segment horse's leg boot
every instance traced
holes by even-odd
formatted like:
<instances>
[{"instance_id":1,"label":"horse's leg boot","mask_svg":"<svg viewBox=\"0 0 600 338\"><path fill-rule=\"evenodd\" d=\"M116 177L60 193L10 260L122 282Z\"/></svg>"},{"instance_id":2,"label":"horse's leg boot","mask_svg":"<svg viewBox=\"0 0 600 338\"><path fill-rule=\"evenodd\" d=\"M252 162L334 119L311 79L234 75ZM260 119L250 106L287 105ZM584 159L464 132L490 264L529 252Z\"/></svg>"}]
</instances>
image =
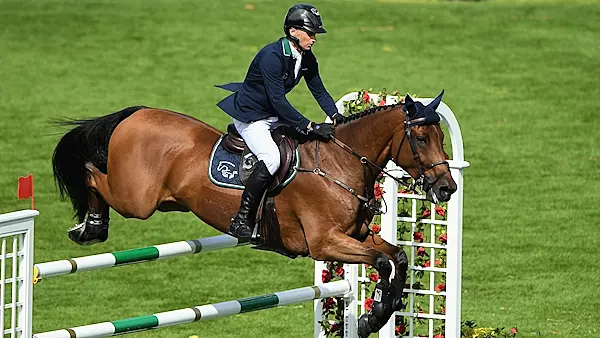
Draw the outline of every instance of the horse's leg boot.
<instances>
[{"instance_id":1,"label":"horse's leg boot","mask_svg":"<svg viewBox=\"0 0 600 338\"><path fill-rule=\"evenodd\" d=\"M232 222L228 230L228 234L243 240L249 240L252 236L253 228L255 224L256 215L260 200L271 181L273 177L268 170L263 161L258 161L254 170L249 177L242 195L240 207L238 212L232 220Z\"/></svg>"},{"instance_id":2,"label":"horse's leg boot","mask_svg":"<svg viewBox=\"0 0 600 338\"><path fill-rule=\"evenodd\" d=\"M104 218L101 214L89 213L85 221L72 227L68 231L68 235L71 240L80 245L91 245L97 243L106 241L108 237L109 219L108 217Z\"/></svg>"}]
</instances>

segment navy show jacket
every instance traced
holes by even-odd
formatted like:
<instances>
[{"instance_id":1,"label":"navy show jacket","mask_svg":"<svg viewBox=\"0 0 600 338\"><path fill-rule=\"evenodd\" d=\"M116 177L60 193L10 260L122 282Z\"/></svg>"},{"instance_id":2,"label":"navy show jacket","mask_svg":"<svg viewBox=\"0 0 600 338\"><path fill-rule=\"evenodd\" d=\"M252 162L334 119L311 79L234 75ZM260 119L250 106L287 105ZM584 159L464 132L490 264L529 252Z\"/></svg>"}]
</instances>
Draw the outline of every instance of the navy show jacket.
<instances>
[{"instance_id":1,"label":"navy show jacket","mask_svg":"<svg viewBox=\"0 0 600 338\"><path fill-rule=\"evenodd\" d=\"M216 86L234 92L219 102L217 106L234 118L242 122L248 123L274 116L280 117L280 122L302 129L306 128L309 121L288 102L285 95L297 85L303 76L309 89L321 108L331 118L337 111L334 101L325 88L319 74L317 61L312 51L303 52L300 70L296 78L294 74L295 59L292 57L290 41L285 37L265 46L259 51L251 63L243 83L232 83Z\"/></svg>"}]
</instances>

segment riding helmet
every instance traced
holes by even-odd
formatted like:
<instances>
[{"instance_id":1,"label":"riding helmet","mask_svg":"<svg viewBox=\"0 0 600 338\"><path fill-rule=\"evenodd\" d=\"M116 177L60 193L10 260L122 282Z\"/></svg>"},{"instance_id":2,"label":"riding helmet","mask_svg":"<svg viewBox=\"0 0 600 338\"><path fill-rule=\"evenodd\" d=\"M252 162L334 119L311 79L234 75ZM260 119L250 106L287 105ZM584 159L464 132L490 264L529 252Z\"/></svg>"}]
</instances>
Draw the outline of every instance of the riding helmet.
<instances>
[{"instance_id":1,"label":"riding helmet","mask_svg":"<svg viewBox=\"0 0 600 338\"><path fill-rule=\"evenodd\" d=\"M287 11L284 22L284 32L289 39L289 29L292 27L313 33L326 33L326 31L323 27L322 19L318 10L314 6L307 4L296 4Z\"/></svg>"}]
</instances>

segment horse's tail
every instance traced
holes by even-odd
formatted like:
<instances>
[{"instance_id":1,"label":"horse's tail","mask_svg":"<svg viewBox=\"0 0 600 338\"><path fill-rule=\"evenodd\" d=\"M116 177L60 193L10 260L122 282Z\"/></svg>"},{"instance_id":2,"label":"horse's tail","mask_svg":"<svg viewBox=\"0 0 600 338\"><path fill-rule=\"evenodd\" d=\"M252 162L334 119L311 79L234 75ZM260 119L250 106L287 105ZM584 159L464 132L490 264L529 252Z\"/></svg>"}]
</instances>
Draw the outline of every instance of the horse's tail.
<instances>
[{"instance_id":1,"label":"horse's tail","mask_svg":"<svg viewBox=\"0 0 600 338\"><path fill-rule=\"evenodd\" d=\"M78 217L79 222L83 222L88 210L88 192L87 181L88 171L85 163L91 163L105 173L108 156L108 146L111 135L119 123L137 111L147 107L137 106L128 108L102 117L79 120L67 120L55 121L56 124L63 126L76 126L62 137L54 150L52 163L55 182L59 189L62 201L68 195L72 203L75 212L74 217Z\"/></svg>"}]
</instances>

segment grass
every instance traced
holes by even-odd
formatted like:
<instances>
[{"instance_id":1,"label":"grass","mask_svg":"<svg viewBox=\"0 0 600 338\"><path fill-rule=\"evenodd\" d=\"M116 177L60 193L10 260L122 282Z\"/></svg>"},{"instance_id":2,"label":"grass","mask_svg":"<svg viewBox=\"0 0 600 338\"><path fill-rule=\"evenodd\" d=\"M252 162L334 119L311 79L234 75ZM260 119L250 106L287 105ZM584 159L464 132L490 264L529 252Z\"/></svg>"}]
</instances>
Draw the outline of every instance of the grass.
<instances>
[{"instance_id":1,"label":"grass","mask_svg":"<svg viewBox=\"0 0 600 338\"><path fill-rule=\"evenodd\" d=\"M600 96L600 3L596 1L487 1L483 2L407 1L316 1L329 31L315 46L323 79L334 98L361 88L391 88L430 97L446 88L445 100L460 120L469 167L465 172L462 317L486 326L518 327L522 337L596 337L600 336L598 289L600 242L597 232L600 198L600 137L596 98ZM50 162L53 149L62 132L46 123L52 118L99 116L133 105L157 106L188 113L223 130L230 119L214 105L227 94L212 85L242 80L250 60L260 47L280 36L282 15L291 3L268 0L254 1L250 7L243 1L194 2L161 0L101 1L2 1L0 8L0 213L28 208L28 202L15 200L16 177L34 172L36 181L36 206L41 212L36 224L36 262L214 235L216 231L187 214L156 214L148 221L126 220L113 213L110 241L93 247L78 247L69 241L64 232L72 223L69 203L60 201L53 183ZM34 332L129 317L310 285L313 279L311 259L290 260L274 254L242 248L48 280L35 287ZM192 335L218 337L308 337L312 331L312 304L303 304L206 322L141 333L137 337L187 337ZM319 122L324 117L303 84L288 97L308 117Z\"/></svg>"}]
</instances>

